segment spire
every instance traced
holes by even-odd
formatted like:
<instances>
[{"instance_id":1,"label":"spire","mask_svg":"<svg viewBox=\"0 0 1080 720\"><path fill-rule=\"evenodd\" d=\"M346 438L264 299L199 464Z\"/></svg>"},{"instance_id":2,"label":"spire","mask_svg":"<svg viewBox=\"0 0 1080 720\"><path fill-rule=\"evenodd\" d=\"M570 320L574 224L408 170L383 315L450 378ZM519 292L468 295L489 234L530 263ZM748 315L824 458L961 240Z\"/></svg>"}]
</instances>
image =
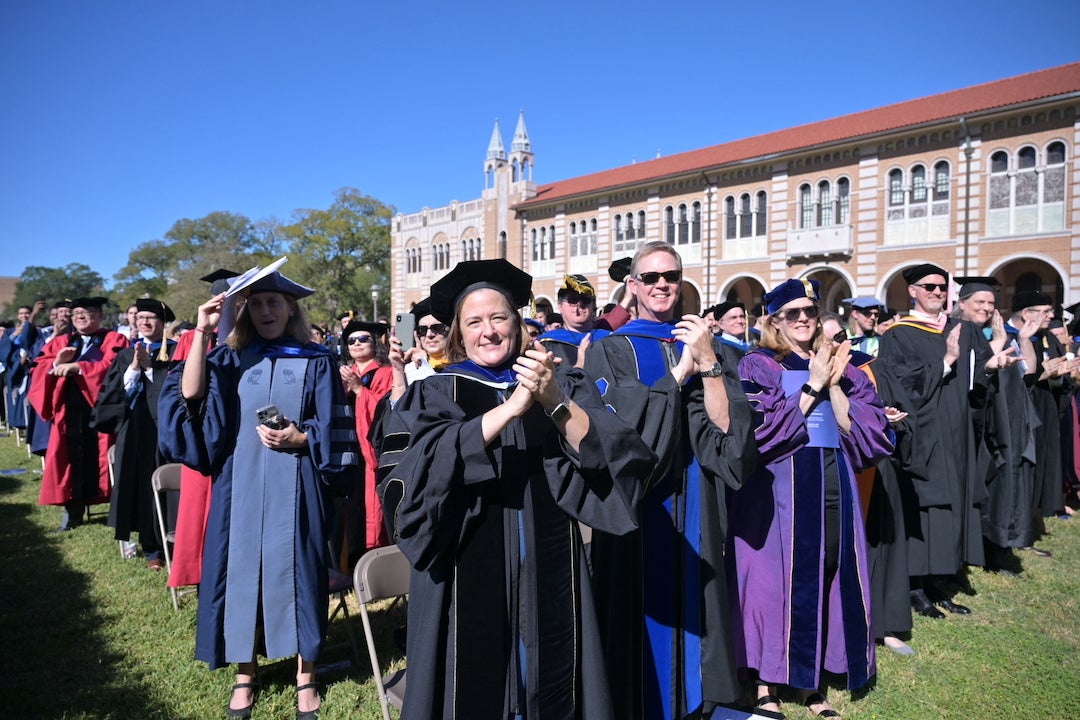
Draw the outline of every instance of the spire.
<instances>
[{"instance_id":1,"label":"spire","mask_svg":"<svg viewBox=\"0 0 1080 720\"><path fill-rule=\"evenodd\" d=\"M512 142L511 152L522 152L531 153L531 144L526 130L524 118L524 111L520 110L517 124Z\"/></svg>"},{"instance_id":2,"label":"spire","mask_svg":"<svg viewBox=\"0 0 1080 720\"><path fill-rule=\"evenodd\" d=\"M487 153L488 160L501 160L505 161L507 157L503 143L498 119L496 118Z\"/></svg>"}]
</instances>

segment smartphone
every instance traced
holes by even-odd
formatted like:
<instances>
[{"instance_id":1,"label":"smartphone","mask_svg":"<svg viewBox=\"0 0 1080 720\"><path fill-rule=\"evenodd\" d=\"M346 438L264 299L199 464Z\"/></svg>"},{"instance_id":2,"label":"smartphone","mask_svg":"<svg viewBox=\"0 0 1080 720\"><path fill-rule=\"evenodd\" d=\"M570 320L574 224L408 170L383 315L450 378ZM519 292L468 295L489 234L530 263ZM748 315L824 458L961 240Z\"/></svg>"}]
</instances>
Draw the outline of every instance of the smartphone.
<instances>
[{"instance_id":1,"label":"smartphone","mask_svg":"<svg viewBox=\"0 0 1080 720\"><path fill-rule=\"evenodd\" d=\"M276 405L268 405L256 410L259 423L272 429L278 430L282 429L286 426L286 422Z\"/></svg>"},{"instance_id":2,"label":"smartphone","mask_svg":"<svg viewBox=\"0 0 1080 720\"><path fill-rule=\"evenodd\" d=\"M415 317L410 313L397 313L395 320L395 335L401 342L403 351L409 351L414 345Z\"/></svg>"}]
</instances>

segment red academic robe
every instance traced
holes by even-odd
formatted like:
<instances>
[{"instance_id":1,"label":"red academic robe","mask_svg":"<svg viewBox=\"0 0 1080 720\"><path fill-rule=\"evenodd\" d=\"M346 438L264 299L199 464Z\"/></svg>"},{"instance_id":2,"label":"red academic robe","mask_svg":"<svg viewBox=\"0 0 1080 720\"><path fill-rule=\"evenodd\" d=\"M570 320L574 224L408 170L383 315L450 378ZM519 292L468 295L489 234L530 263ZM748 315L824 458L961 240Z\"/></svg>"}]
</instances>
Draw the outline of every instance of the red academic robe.
<instances>
[{"instance_id":1,"label":"red academic robe","mask_svg":"<svg viewBox=\"0 0 1080 720\"><path fill-rule=\"evenodd\" d=\"M99 451L97 496L79 498L86 504L104 503L109 501L110 488L107 453L114 440L113 435L97 433L89 428L69 427L66 400L69 386L73 383L90 408L95 405L106 375L116 355L128 345L128 340L121 334L111 331L100 330L94 335L101 338L100 343L86 351L78 361L81 374L61 377L51 373L57 354L72 343L72 337L68 335L59 336L47 343L36 362L34 377L29 393L29 401L43 420L52 423L39 499L40 505L62 505L73 500L74 477L68 452L67 433L72 432L95 432L98 436L97 446Z\"/></svg>"},{"instance_id":2,"label":"red academic robe","mask_svg":"<svg viewBox=\"0 0 1080 720\"><path fill-rule=\"evenodd\" d=\"M204 541L211 496L211 478L185 465L181 471L181 488L168 587L179 587L199 584L201 580ZM194 340L200 338L200 333L191 330L178 338L173 357L178 362L187 358Z\"/></svg>"},{"instance_id":3,"label":"red academic robe","mask_svg":"<svg viewBox=\"0 0 1080 720\"><path fill-rule=\"evenodd\" d=\"M378 459L374 448L368 437L378 403L393 387L393 374L390 366L373 366L360 373L356 372L356 365L351 365L350 370L362 378L364 385L352 398L354 402L356 430L364 462L363 505L365 516L365 539L366 551L390 544L383 518L382 504L377 492L376 470L378 466Z\"/></svg>"}]
</instances>

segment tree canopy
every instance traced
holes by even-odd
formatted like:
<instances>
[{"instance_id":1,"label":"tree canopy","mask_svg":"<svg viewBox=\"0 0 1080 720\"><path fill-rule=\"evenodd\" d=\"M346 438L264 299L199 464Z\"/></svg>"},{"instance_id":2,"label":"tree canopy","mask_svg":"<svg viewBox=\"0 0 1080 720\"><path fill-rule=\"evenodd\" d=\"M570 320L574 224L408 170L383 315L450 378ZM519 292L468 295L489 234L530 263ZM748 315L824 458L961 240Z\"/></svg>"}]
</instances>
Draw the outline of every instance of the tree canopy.
<instances>
[{"instance_id":1,"label":"tree canopy","mask_svg":"<svg viewBox=\"0 0 1080 720\"><path fill-rule=\"evenodd\" d=\"M327 209L296 209L292 224L284 225L273 217L254 222L242 214L215 210L203 217L178 219L162 238L143 242L130 252L127 263L114 277L115 284L105 293L101 276L83 264L72 264L64 268L28 267L16 287L16 299L6 310L12 316L17 305L30 304L40 296L52 301L90 294L107 294L116 309L123 309L140 297L154 297L167 303L181 320L195 320L198 306L208 298L209 286L198 278L222 267L241 273L254 266L262 266L284 254L290 258L283 270L290 278L317 291L304 305L313 321L331 321L340 312L351 309L368 318L372 313L371 289L376 286L384 290L382 305L385 309L389 288L390 222L395 209L348 186L333 193L334 201Z\"/></svg>"},{"instance_id":2,"label":"tree canopy","mask_svg":"<svg viewBox=\"0 0 1080 720\"><path fill-rule=\"evenodd\" d=\"M41 266L27 266L15 287L15 294L11 303L4 308L4 317L13 317L18 306L32 306L37 298L45 298L48 306L65 299L74 299L79 297L98 296L104 294L104 285L101 275L86 265L79 263L72 263L62 268L52 268Z\"/></svg>"}]
</instances>

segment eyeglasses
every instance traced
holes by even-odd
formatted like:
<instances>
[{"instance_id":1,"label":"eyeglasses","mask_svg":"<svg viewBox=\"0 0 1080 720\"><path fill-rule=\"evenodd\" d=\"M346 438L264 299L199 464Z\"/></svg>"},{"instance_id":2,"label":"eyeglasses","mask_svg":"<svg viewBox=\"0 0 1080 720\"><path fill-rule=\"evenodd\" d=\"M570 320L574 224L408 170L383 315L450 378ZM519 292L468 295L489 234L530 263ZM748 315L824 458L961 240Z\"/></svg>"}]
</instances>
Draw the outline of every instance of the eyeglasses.
<instances>
[{"instance_id":1,"label":"eyeglasses","mask_svg":"<svg viewBox=\"0 0 1080 720\"><path fill-rule=\"evenodd\" d=\"M680 270L673 270L662 272L649 272L639 273L635 278L646 285L653 285L657 284L661 277L669 283L675 283L681 281L682 273Z\"/></svg>"},{"instance_id":2,"label":"eyeglasses","mask_svg":"<svg viewBox=\"0 0 1080 720\"><path fill-rule=\"evenodd\" d=\"M575 293L569 293L564 295L560 302L564 302L571 305L575 305L583 307L591 307L595 302L595 298L592 296Z\"/></svg>"},{"instance_id":3,"label":"eyeglasses","mask_svg":"<svg viewBox=\"0 0 1080 720\"><path fill-rule=\"evenodd\" d=\"M418 336L422 337L427 335L429 331L437 335L446 335L448 331L447 325L442 323L433 323L429 325L418 325L417 330Z\"/></svg>"},{"instance_id":4,"label":"eyeglasses","mask_svg":"<svg viewBox=\"0 0 1080 720\"><path fill-rule=\"evenodd\" d=\"M141 314L135 316L135 320L139 322L143 322L152 321L158 319L158 315L148 314Z\"/></svg>"},{"instance_id":5,"label":"eyeglasses","mask_svg":"<svg viewBox=\"0 0 1080 720\"><path fill-rule=\"evenodd\" d=\"M799 320L801 315L805 315L806 319L813 320L819 316L819 308L815 305L789 309L776 314L788 323L793 323Z\"/></svg>"},{"instance_id":6,"label":"eyeglasses","mask_svg":"<svg viewBox=\"0 0 1080 720\"><path fill-rule=\"evenodd\" d=\"M348 338L348 345L356 345L369 343L373 341L373 337L370 335L356 335Z\"/></svg>"},{"instance_id":7,"label":"eyeglasses","mask_svg":"<svg viewBox=\"0 0 1080 720\"><path fill-rule=\"evenodd\" d=\"M88 318L94 317L100 315L101 313L93 311L79 311L71 313L71 316L73 319Z\"/></svg>"},{"instance_id":8,"label":"eyeglasses","mask_svg":"<svg viewBox=\"0 0 1080 720\"><path fill-rule=\"evenodd\" d=\"M936 290L942 292L948 291L948 283L939 284L935 283L915 283L916 287L922 288L928 292L933 292Z\"/></svg>"}]
</instances>

